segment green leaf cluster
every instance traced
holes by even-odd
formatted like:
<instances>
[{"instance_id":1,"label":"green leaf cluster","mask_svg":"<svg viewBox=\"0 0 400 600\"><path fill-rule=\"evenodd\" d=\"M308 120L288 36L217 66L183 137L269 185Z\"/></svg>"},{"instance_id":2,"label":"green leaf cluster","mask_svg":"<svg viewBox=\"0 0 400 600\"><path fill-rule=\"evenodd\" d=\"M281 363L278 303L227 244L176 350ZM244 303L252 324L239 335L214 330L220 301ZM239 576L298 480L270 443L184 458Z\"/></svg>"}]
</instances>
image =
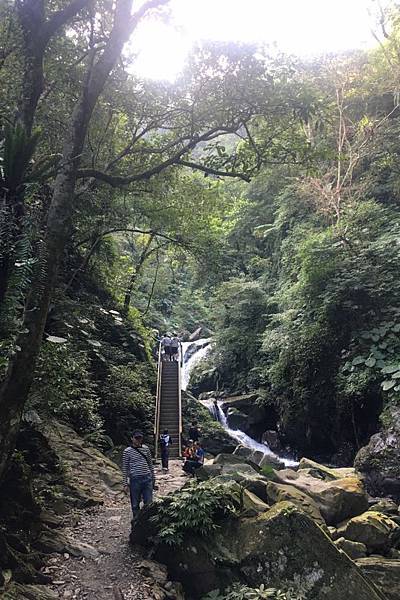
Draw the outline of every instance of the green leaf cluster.
<instances>
[{"instance_id":1,"label":"green leaf cluster","mask_svg":"<svg viewBox=\"0 0 400 600\"><path fill-rule=\"evenodd\" d=\"M157 528L157 542L173 546L180 545L184 542L185 536L191 533L205 537L217 529L225 519L236 515L240 506L240 499L236 491L231 490L229 484L216 484L212 481L200 482L192 481L185 487L162 499L157 501L156 512L152 519Z\"/></svg>"}]
</instances>

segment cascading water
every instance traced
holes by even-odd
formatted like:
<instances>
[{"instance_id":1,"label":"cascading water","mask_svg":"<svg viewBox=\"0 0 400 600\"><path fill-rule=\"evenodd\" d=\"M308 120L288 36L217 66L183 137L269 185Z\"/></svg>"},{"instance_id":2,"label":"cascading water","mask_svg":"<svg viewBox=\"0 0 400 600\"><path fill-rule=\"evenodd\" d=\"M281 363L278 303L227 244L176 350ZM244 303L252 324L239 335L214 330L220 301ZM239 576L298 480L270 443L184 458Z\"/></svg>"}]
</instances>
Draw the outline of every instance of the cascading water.
<instances>
[{"instance_id":1,"label":"cascading water","mask_svg":"<svg viewBox=\"0 0 400 600\"><path fill-rule=\"evenodd\" d=\"M212 416L218 420L227 433L241 445L250 449L261 452L265 455L267 455L277 459L284 463L288 467L297 465L298 463L288 458L279 456L272 451L267 444L258 442L239 429L233 429L229 427L226 415L222 409L219 402L215 403L211 400L202 400L201 403L208 409Z\"/></svg>"},{"instance_id":2,"label":"cascading water","mask_svg":"<svg viewBox=\"0 0 400 600\"><path fill-rule=\"evenodd\" d=\"M250 449L260 451L264 454L278 459L283 462L287 467L299 464L288 458L278 456L269 448L267 444L258 442L239 429L231 429L228 424L226 416L219 403L212 400L202 400L201 402L209 411L214 419L218 420L227 433L240 444ZM188 385L191 371L202 359L206 357L211 348L211 339L204 338L193 342L188 342L182 343L183 366L182 371L181 384L182 390L186 390Z\"/></svg>"},{"instance_id":3,"label":"cascading water","mask_svg":"<svg viewBox=\"0 0 400 600\"><path fill-rule=\"evenodd\" d=\"M181 379L181 386L182 390L186 390L189 382L190 374L193 369L201 360L207 356L211 348L211 338L202 338L193 342L183 342L182 347L183 365Z\"/></svg>"}]
</instances>

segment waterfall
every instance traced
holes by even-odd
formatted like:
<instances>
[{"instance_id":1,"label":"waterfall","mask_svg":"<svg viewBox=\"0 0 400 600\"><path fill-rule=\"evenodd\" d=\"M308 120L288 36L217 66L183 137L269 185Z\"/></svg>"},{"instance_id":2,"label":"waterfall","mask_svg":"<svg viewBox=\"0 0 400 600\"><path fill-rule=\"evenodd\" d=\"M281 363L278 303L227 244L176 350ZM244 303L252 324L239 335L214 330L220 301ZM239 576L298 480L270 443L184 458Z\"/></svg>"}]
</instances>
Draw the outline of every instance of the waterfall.
<instances>
[{"instance_id":1,"label":"waterfall","mask_svg":"<svg viewBox=\"0 0 400 600\"><path fill-rule=\"evenodd\" d=\"M207 356L211 348L211 338L203 338L193 342L182 342L182 348L183 364L181 378L181 389L186 390L188 385L191 371L201 360Z\"/></svg>"},{"instance_id":2,"label":"waterfall","mask_svg":"<svg viewBox=\"0 0 400 600\"><path fill-rule=\"evenodd\" d=\"M201 402L209 411L215 420L218 420L227 433L242 446L261 452L266 455L276 458L284 463L288 467L296 466L298 463L288 458L278 456L271 450L267 444L258 442L239 429L231 429L228 424L226 416L220 405L220 401L215 404L213 400L202 400ZM192 369L208 354L211 348L211 338L203 338L194 342L188 342L182 343L183 367L182 366L181 389L186 391Z\"/></svg>"},{"instance_id":3,"label":"waterfall","mask_svg":"<svg viewBox=\"0 0 400 600\"><path fill-rule=\"evenodd\" d=\"M259 451L266 455L273 457L282 462L288 467L296 466L298 463L289 458L280 456L274 453L265 442L263 443L258 442L239 429L233 429L229 427L226 416L221 407L221 403L219 400L215 405L213 400L202 400L201 402L209 411L212 416L218 420L227 433L241 445L252 450ZM215 412L215 408L218 412L216 416Z\"/></svg>"}]
</instances>

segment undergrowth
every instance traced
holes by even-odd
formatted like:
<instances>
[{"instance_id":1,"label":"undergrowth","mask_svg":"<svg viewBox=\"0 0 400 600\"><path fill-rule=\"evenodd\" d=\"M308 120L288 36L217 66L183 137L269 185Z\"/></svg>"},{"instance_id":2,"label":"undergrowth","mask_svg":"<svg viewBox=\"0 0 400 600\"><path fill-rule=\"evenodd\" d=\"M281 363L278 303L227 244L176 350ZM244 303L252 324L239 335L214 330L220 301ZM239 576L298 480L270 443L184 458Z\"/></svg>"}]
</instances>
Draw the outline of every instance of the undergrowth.
<instances>
[{"instance_id":1,"label":"undergrowth","mask_svg":"<svg viewBox=\"0 0 400 600\"><path fill-rule=\"evenodd\" d=\"M211 481L199 483L192 481L183 489L176 492L170 496L159 501L157 513L152 519L156 525L158 532L157 536L158 541L173 546L181 545L186 534L193 533L206 537L218 528L218 524L226 517L238 514L241 504L240 496L229 485L216 483Z\"/></svg>"}]
</instances>

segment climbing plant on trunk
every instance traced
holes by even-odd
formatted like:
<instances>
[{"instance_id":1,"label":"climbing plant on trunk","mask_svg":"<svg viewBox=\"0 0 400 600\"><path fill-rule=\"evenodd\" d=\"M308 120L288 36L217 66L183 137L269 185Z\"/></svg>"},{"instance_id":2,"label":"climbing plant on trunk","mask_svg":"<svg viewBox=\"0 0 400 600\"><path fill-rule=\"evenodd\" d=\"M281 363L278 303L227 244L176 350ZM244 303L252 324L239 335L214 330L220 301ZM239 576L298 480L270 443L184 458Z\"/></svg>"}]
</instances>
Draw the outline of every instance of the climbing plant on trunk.
<instances>
[{"instance_id":1,"label":"climbing plant on trunk","mask_svg":"<svg viewBox=\"0 0 400 600\"><path fill-rule=\"evenodd\" d=\"M72 114L70 124L65 136L61 163L54 184L54 189L47 220L45 238L45 254L41 284L32 288L25 307L22 332L18 337L15 354L10 360L6 375L0 389L0 479L4 473L15 444L23 409L28 395L43 334L50 300L65 245L70 234L73 209L73 201L79 166L90 121L97 102L127 40L142 18L152 9L167 4L169 0L147 0L135 14L131 14L132 0L116 0L113 25L103 50L99 54L93 49L79 99ZM22 123L27 133L31 131L39 98L42 90L43 68L43 56L48 42L56 30L87 4L88 0L76 0L49 19L45 20L43 0L26 0L19 4L24 43L25 71L19 112Z\"/></svg>"}]
</instances>

